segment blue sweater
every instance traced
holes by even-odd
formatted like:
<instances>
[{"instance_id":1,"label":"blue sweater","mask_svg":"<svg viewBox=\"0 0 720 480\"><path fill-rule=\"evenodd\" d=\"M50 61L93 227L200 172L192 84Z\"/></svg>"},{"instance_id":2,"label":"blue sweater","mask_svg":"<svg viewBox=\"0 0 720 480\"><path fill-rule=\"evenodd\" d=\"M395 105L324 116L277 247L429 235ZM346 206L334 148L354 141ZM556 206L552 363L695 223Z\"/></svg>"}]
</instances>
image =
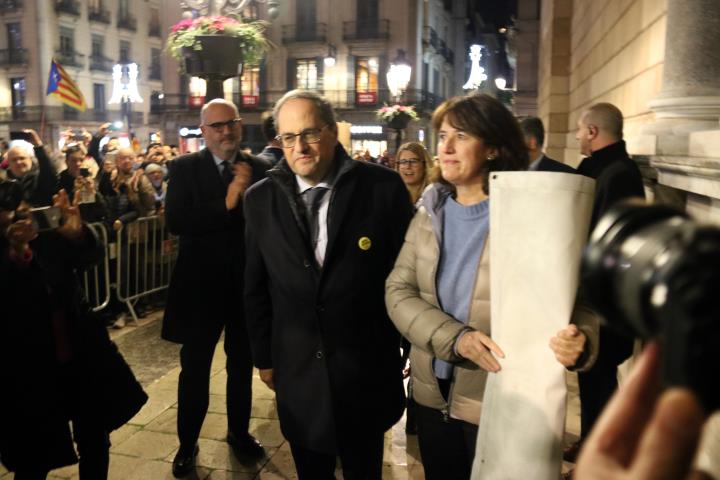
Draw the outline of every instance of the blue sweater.
<instances>
[{"instance_id":1,"label":"blue sweater","mask_svg":"<svg viewBox=\"0 0 720 480\"><path fill-rule=\"evenodd\" d=\"M489 200L465 207L449 197L443 207L444 211L441 253L436 280L438 300L443 311L463 323L467 324L478 266L489 228ZM450 379L452 375L452 365L436 358L433 366L437 378Z\"/></svg>"}]
</instances>

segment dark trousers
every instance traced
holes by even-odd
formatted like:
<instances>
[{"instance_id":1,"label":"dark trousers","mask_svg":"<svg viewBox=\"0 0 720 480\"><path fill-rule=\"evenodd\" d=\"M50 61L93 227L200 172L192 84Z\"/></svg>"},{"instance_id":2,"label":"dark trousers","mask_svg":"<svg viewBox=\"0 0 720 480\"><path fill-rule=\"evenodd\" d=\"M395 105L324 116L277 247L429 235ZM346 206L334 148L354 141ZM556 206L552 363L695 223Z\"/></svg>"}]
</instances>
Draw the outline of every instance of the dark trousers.
<instances>
[{"instance_id":1,"label":"dark trousers","mask_svg":"<svg viewBox=\"0 0 720 480\"><path fill-rule=\"evenodd\" d=\"M578 373L579 394L581 403L581 437L585 438L589 434L602 411L618 387L617 378L617 367L632 354L633 340L622 337L606 327L600 326L600 350L595 364L589 371Z\"/></svg>"},{"instance_id":2,"label":"dark trousers","mask_svg":"<svg viewBox=\"0 0 720 480\"><path fill-rule=\"evenodd\" d=\"M180 351L181 370L178 386L178 406L177 427L181 453L190 454L194 450L209 404L209 387L212 358L221 332L219 330L216 335L208 335L183 344ZM226 368L227 374L227 408L228 430L239 437L246 435L248 431L251 407L252 362L247 332L243 321L233 321L226 324L225 330L224 347L227 358Z\"/></svg>"},{"instance_id":3,"label":"dark trousers","mask_svg":"<svg viewBox=\"0 0 720 480\"><path fill-rule=\"evenodd\" d=\"M426 480L466 480L470 478L475 449L478 426L459 420L451 418L444 418L443 412L415 403L418 440Z\"/></svg>"},{"instance_id":4,"label":"dark trousers","mask_svg":"<svg viewBox=\"0 0 720 480\"><path fill-rule=\"evenodd\" d=\"M384 432L379 432L367 435L358 435L350 432L350 438L340 441L339 452L344 480L382 480L382 463L384 439ZM290 445L297 472L300 480L335 480L336 455L315 452L292 443Z\"/></svg>"},{"instance_id":5,"label":"dark trousers","mask_svg":"<svg viewBox=\"0 0 720 480\"><path fill-rule=\"evenodd\" d=\"M73 437L77 447L79 462L79 479L84 480L102 480L107 479L109 466L109 452L110 442L108 432L103 429L100 420L93 416L89 416L82 411L78 411L72 416ZM43 469L35 469L31 468L20 468L15 474L15 480L44 480L49 472Z\"/></svg>"}]
</instances>

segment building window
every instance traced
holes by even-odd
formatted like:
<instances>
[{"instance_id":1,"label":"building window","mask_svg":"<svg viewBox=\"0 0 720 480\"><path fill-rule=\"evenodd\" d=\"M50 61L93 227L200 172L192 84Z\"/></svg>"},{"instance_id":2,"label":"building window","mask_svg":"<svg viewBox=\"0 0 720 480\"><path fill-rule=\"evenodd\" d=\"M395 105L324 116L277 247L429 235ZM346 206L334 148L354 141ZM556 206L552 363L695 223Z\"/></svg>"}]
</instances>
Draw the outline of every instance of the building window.
<instances>
[{"instance_id":1,"label":"building window","mask_svg":"<svg viewBox=\"0 0 720 480\"><path fill-rule=\"evenodd\" d=\"M151 59L150 74L150 78L154 80L161 80L162 77L161 72L161 62L160 60L161 56L161 52L159 48L151 48Z\"/></svg>"},{"instance_id":2,"label":"building window","mask_svg":"<svg viewBox=\"0 0 720 480\"><path fill-rule=\"evenodd\" d=\"M91 54L93 58L99 59L104 56L104 37L100 35L93 34L91 42Z\"/></svg>"},{"instance_id":3,"label":"building window","mask_svg":"<svg viewBox=\"0 0 720 480\"><path fill-rule=\"evenodd\" d=\"M124 63L122 64L131 63L130 58L131 46L130 41L120 40L119 45L119 63Z\"/></svg>"},{"instance_id":4,"label":"building window","mask_svg":"<svg viewBox=\"0 0 720 480\"><path fill-rule=\"evenodd\" d=\"M6 24L7 30L7 44L10 51L16 50L22 48L22 37L21 24L14 22Z\"/></svg>"},{"instance_id":5,"label":"building window","mask_svg":"<svg viewBox=\"0 0 720 480\"><path fill-rule=\"evenodd\" d=\"M122 18L128 18L130 12L129 9L129 0L119 0L118 9L119 17Z\"/></svg>"},{"instance_id":6,"label":"building window","mask_svg":"<svg viewBox=\"0 0 720 480\"><path fill-rule=\"evenodd\" d=\"M24 107L26 103L26 83L24 77L20 77L16 78L11 78L12 104L13 107Z\"/></svg>"},{"instance_id":7,"label":"building window","mask_svg":"<svg viewBox=\"0 0 720 480\"><path fill-rule=\"evenodd\" d=\"M69 28L64 27L60 27L60 53L67 55L72 55L74 52L74 30Z\"/></svg>"},{"instance_id":8,"label":"building window","mask_svg":"<svg viewBox=\"0 0 720 480\"><path fill-rule=\"evenodd\" d=\"M296 88L305 89L318 89L318 83L317 60L313 58L311 59L297 59L296 64Z\"/></svg>"},{"instance_id":9,"label":"building window","mask_svg":"<svg viewBox=\"0 0 720 480\"><path fill-rule=\"evenodd\" d=\"M105 84L95 83L93 84L94 102L94 109L97 111L105 111L106 107L105 92Z\"/></svg>"},{"instance_id":10,"label":"building window","mask_svg":"<svg viewBox=\"0 0 720 480\"><path fill-rule=\"evenodd\" d=\"M378 57L358 57L356 60L355 75L356 105L373 105L377 103L378 99L378 87L379 61Z\"/></svg>"},{"instance_id":11,"label":"building window","mask_svg":"<svg viewBox=\"0 0 720 480\"><path fill-rule=\"evenodd\" d=\"M240 94L241 106L250 107L259 105L260 85L260 66L245 66L242 76L240 78Z\"/></svg>"}]
</instances>

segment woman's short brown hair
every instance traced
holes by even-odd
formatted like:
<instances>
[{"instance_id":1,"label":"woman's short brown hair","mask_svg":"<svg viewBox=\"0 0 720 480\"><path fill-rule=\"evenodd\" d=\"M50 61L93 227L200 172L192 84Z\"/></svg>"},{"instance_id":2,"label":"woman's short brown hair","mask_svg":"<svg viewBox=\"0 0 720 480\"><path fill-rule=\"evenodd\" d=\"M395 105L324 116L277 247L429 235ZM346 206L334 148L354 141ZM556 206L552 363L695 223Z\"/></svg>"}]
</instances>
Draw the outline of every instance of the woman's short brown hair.
<instances>
[{"instance_id":1,"label":"woman's short brown hair","mask_svg":"<svg viewBox=\"0 0 720 480\"><path fill-rule=\"evenodd\" d=\"M454 128L463 131L483 140L486 145L497 149L498 153L495 158L485 163L483 174L483 188L486 194L489 193L488 182L490 171L506 171L527 170L529 161L527 149L522 131L517 120L512 114L500 101L486 94L473 94L471 95L454 97L442 103L434 112L432 118L432 126L437 132L445 119Z\"/></svg>"}]
</instances>

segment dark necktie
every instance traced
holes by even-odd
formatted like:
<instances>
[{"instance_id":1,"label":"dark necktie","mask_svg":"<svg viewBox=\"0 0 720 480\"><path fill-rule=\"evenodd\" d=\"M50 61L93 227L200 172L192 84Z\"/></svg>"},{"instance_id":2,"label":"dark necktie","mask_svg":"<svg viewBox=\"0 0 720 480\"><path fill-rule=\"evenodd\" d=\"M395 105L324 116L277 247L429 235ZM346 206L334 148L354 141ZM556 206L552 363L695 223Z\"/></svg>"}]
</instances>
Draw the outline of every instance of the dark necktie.
<instances>
[{"instance_id":1,"label":"dark necktie","mask_svg":"<svg viewBox=\"0 0 720 480\"><path fill-rule=\"evenodd\" d=\"M223 161L222 164L223 167L221 175L226 187L232 182L234 176L233 172L232 165L229 161Z\"/></svg>"},{"instance_id":2,"label":"dark necktie","mask_svg":"<svg viewBox=\"0 0 720 480\"><path fill-rule=\"evenodd\" d=\"M324 197L328 190L327 188L318 186L304 191L306 210L306 218L309 229L311 244L313 249L315 249L318 240L319 228L319 222L318 213Z\"/></svg>"}]
</instances>

